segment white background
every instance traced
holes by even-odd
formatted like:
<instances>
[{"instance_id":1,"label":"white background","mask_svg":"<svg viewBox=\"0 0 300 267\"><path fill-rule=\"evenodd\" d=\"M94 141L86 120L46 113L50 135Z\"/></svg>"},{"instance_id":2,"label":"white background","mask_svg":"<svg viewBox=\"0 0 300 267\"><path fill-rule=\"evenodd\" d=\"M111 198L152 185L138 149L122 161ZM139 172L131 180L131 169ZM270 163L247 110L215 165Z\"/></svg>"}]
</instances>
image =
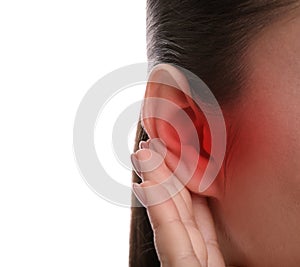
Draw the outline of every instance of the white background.
<instances>
[{"instance_id":1,"label":"white background","mask_svg":"<svg viewBox=\"0 0 300 267\"><path fill-rule=\"evenodd\" d=\"M63 0L41 1L0 1L0 169L0 266L86 266L128 266L129 209L110 204L93 193L78 172L73 153L73 124L78 105L89 88L104 75L118 68L129 64L146 61L145 22L145 1L138 0L126 1L69 1ZM127 181L131 179L129 171L128 176L122 178Z\"/></svg>"}]
</instances>

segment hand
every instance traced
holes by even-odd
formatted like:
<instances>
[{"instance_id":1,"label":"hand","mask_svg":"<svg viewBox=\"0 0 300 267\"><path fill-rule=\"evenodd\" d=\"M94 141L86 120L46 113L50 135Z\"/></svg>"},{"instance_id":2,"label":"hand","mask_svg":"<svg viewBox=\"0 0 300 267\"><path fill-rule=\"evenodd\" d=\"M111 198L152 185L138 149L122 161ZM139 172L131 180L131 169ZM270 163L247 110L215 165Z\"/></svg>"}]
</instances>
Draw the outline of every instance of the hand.
<instances>
[{"instance_id":1,"label":"hand","mask_svg":"<svg viewBox=\"0 0 300 267\"><path fill-rule=\"evenodd\" d=\"M166 164L163 157L156 151L149 148L149 141L142 143L142 148L132 155L132 160L135 167L142 171L137 171L138 175L142 178L143 182L140 184L134 184L133 189L142 204L147 208L147 212L151 223L154 234L154 241L157 253L162 267L225 267L225 263L218 244L212 216L207 204L206 198L191 192L184 186L176 195L161 203L153 205L155 198L159 198L158 194L165 194L169 192L168 188L162 187L155 191L147 191L151 186L161 184L164 180L173 174ZM162 158L162 163L155 170L145 171L148 167L143 165L149 157ZM181 177L177 177L179 181Z\"/></svg>"}]
</instances>

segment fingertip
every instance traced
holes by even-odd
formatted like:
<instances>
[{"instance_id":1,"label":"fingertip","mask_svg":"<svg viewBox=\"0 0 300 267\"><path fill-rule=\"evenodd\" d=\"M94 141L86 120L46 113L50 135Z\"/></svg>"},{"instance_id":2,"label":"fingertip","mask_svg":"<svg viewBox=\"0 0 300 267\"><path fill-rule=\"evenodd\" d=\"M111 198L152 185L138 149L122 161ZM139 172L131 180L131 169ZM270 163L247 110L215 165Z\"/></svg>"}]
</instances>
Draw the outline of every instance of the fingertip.
<instances>
[{"instance_id":1,"label":"fingertip","mask_svg":"<svg viewBox=\"0 0 300 267\"><path fill-rule=\"evenodd\" d=\"M141 175L141 169L139 161L136 156L137 155L133 153L133 155L132 153L130 157L131 159L132 165L134 170L139 177L143 177Z\"/></svg>"},{"instance_id":2,"label":"fingertip","mask_svg":"<svg viewBox=\"0 0 300 267\"><path fill-rule=\"evenodd\" d=\"M139 145L139 149L144 149L149 148L149 143L145 141L141 140L143 141L140 141Z\"/></svg>"},{"instance_id":3,"label":"fingertip","mask_svg":"<svg viewBox=\"0 0 300 267\"><path fill-rule=\"evenodd\" d=\"M144 149L141 149L135 152L133 155L135 155L136 159L140 161L146 161L152 158L152 153L151 149L147 148L142 148Z\"/></svg>"}]
</instances>

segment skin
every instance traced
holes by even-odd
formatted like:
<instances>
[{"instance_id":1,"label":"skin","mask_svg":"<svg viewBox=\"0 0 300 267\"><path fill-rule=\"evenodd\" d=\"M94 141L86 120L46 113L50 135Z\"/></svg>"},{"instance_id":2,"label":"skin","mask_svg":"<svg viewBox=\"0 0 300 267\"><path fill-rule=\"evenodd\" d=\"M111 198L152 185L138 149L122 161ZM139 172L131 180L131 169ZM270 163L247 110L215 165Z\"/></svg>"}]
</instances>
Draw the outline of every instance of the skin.
<instances>
[{"instance_id":1,"label":"skin","mask_svg":"<svg viewBox=\"0 0 300 267\"><path fill-rule=\"evenodd\" d=\"M150 146L152 138L161 138L168 147L169 140L163 134L168 135L168 129L160 122L154 120L145 122L147 132L154 133L147 142L141 143L140 148L132 157L133 163L144 181L141 185L134 185L134 192L146 208L154 231L156 249L163 266L181 267L185 266L198 267L208 266L213 267L232 266L265 267L299 266L300 260L300 112L300 11L273 24L262 32L254 41L250 47L246 59L250 70L248 78L249 87L242 95L237 105L224 113L228 130L228 149L222 169L212 187L203 193L197 192L200 177L193 177L192 182L174 197L158 205L149 205L149 198L156 194L144 192L145 187L160 183L174 171L173 167L176 157L169 151L162 164L155 170L143 172L143 162L136 163L137 160L145 160L154 155L162 155L161 150ZM174 95L173 101L184 104L178 95ZM149 86L148 90L155 95L155 88ZM209 141L207 135L203 135L204 143ZM201 119L200 114L194 109L195 116ZM168 97L173 94L169 92ZM172 146L176 146L173 141Z\"/></svg>"},{"instance_id":2,"label":"skin","mask_svg":"<svg viewBox=\"0 0 300 267\"><path fill-rule=\"evenodd\" d=\"M300 262L300 121L300 18L299 12L296 16L290 17L273 25L262 33L250 48L246 59L252 72L249 82L250 86L248 91L243 94L242 104L238 106L235 111L239 115L236 119L232 119L235 135L228 157L225 196L215 201L211 200L211 209L217 223L218 236L226 261L245 266L299 266Z\"/></svg>"}]
</instances>

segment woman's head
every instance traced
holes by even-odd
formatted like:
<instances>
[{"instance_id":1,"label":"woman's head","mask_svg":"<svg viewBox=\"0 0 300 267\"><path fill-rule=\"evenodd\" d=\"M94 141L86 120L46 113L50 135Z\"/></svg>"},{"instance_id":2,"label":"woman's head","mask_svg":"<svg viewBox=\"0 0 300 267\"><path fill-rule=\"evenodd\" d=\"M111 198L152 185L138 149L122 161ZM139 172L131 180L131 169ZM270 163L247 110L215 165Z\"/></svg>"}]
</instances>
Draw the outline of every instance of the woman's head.
<instances>
[{"instance_id":1,"label":"woman's head","mask_svg":"<svg viewBox=\"0 0 300 267\"><path fill-rule=\"evenodd\" d=\"M212 188L204 193L211 198L209 202L216 224L216 228L222 252L228 264L252 266L298 266L300 258L297 253L300 242L300 207L300 88L300 18L299 1L249 1L149 1L147 5L147 32L148 58L155 65L159 63L169 63L178 65L191 71L199 77L207 84L218 100L224 113L227 130L227 148L222 170ZM154 250L151 229L144 210L140 208L133 208L131 235L131 266L159 266ZM210 139L207 133L205 119L188 100L182 104L181 96L173 94L167 87L160 87L160 91L150 84L145 95L172 98L192 112L201 129L199 137L201 144L209 147ZM147 132L155 132L159 138L170 133L161 123L153 121L145 124ZM144 130L140 129L137 136L137 141L149 138ZM167 141L176 149L176 142L171 144L170 137ZM140 263L135 253L142 255ZM161 79L165 80L165 74L161 71ZM190 190L196 189L191 185ZM193 88L196 95L197 88Z\"/></svg>"},{"instance_id":2,"label":"woman's head","mask_svg":"<svg viewBox=\"0 0 300 267\"><path fill-rule=\"evenodd\" d=\"M222 1L218 0L206 1L199 0L185 1L170 0L162 1L151 1L147 2L147 45L148 59L155 64L160 63L172 63L188 69L198 76L206 83L216 96L220 103L229 103L229 99L234 98L247 85L246 80L249 75L246 64L243 59L249 47L257 38L257 34L274 22L283 18L297 6L298 0L250 0L234 1L230 0Z\"/></svg>"}]
</instances>

